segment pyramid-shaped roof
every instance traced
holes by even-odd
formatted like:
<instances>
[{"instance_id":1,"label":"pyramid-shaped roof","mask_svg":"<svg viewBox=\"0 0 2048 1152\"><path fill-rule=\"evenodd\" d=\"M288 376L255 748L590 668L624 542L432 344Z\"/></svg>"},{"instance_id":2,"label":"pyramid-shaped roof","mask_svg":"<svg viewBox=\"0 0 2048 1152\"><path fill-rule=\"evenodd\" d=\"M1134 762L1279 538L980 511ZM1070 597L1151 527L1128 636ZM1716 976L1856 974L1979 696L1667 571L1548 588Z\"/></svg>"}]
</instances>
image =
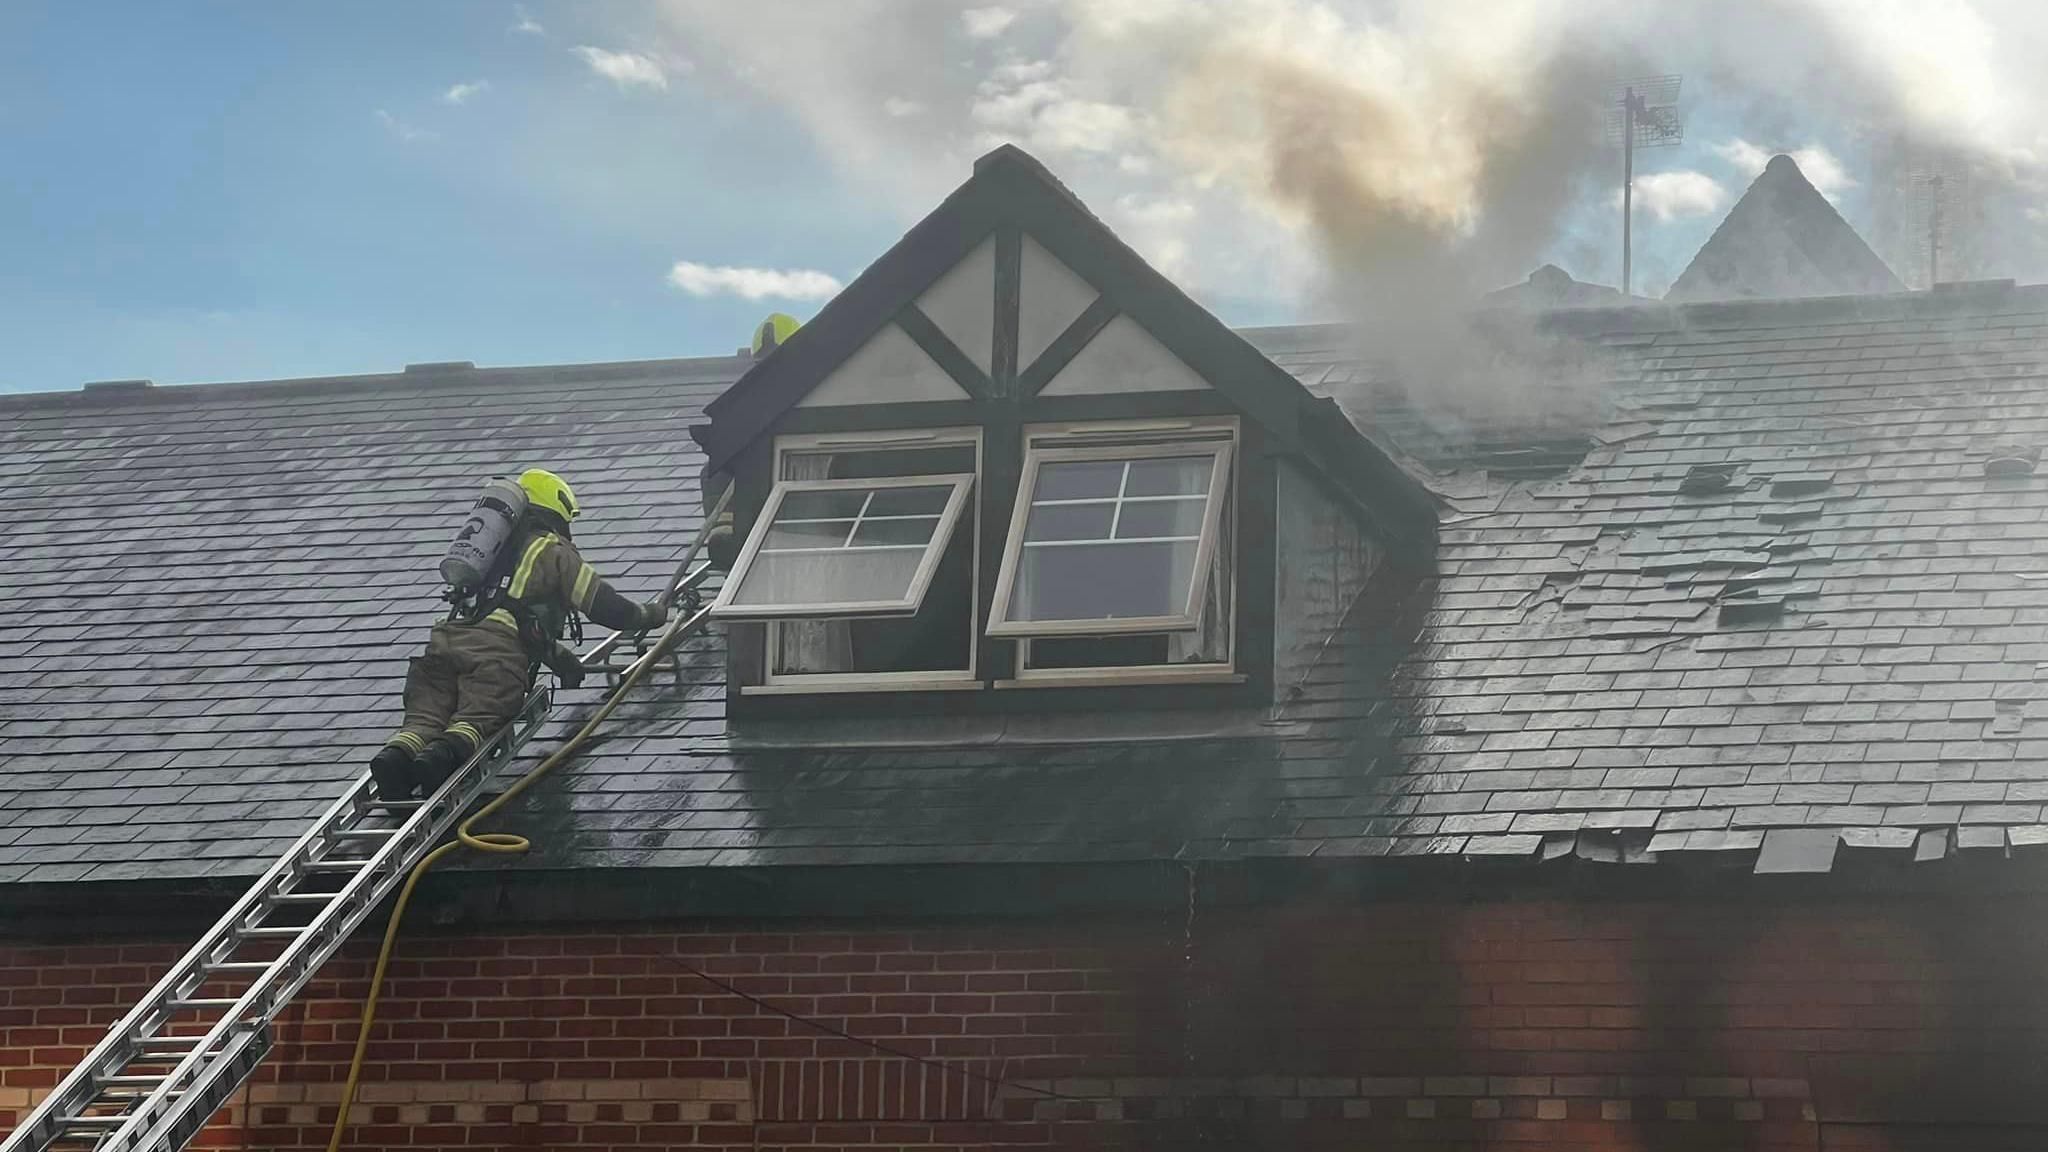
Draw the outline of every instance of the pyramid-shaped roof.
<instances>
[{"instance_id":1,"label":"pyramid-shaped roof","mask_svg":"<svg viewBox=\"0 0 2048 1152\"><path fill-rule=\"evenodd\" d=\"M1790 156L1775 155L1667 293L1665 299L1678 302L1809 297L1905 291L1905 286L1803 174Z\"/></svg>"}]
</instances>

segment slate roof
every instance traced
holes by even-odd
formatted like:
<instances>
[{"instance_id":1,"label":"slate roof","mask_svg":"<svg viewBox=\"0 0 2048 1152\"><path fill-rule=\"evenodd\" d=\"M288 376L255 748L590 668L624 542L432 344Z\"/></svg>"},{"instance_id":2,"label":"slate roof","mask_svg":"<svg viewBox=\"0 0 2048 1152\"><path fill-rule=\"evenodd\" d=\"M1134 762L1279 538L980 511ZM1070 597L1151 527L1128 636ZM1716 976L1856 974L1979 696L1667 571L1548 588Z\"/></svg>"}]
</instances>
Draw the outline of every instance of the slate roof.
<instances>
[{"instance_id":1,"label":"slate roof","mask_svg":"<svg viewBox=\"0 0 2048 1152\"><path fill-rule=\"evenodd\" d=\"M694 478L703 458L685 431L706 402L738 374L739 360L722 358L542 369L444 370L339 379L147 390L124 386L42 397L0 397L0 479L10 495L0 558L0 881L253 873L294 838L386 735L405 663L439 608L434 564L480 477L546 462L572 478L591 510L577 536L591 560L629 592L651 593L671 571L699 521Z\"/></svg>"},{"instance_id":2,"label":"slate roof","mask_svg":"<svg viewBox=\"0 0 2048 1152\"><path fill-rule=\"evenodd\" d=\"M1743 299L1776 299L1904 291L1905 286L1805 176L1790 156L1774 155L1664 297L1673 303Z\"/></svg>"},{"instance_id":3,"label":"slate roof","mask_svg":"<svg viewBox=\"0 0 2048 1152\"><path fill-rule=\"evenodd\" d=\"M1073 861L1431 854L1623 857L1760 847L1768 834L1922 851L2048 843L2048 476L1986 477L1995 441L2048 439L2048 289L1992 285L1935 295L1571 312L1556 322L1601 350L1613 377L1605 420L1536 471L1498 433L1405 405L1332 328L1254 329L1251 342L1380 436L1435 462L1446 503L1437 581L1369 596L1282 705L1253 713L839 721L728 728L715 638L692 649L693 685L637 697L586 758L535 790L510 822L536 835L537 853L512 867ZM593 512L580 536L597 564L633 593L656 586L695 531L699 454L683 430L743 362L719 359L362 378L274 385L0 400L0 474L19 496L0 554L0 881L252 874L352 772L391 724L400 669L435 609L432 565L480 475L544 459L572 476ZM1463 458L1507 462L1493 474L1445 470Z\"/></svg>"}]
</instances>

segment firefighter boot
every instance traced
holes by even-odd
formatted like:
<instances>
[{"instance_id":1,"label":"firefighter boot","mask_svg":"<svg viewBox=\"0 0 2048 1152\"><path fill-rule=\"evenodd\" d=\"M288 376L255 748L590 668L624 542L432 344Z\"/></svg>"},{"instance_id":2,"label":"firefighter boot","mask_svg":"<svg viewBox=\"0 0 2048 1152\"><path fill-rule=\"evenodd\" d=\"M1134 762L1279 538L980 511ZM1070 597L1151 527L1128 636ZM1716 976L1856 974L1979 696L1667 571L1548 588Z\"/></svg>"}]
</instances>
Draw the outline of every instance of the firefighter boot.
<instances>
[{"instance_id":1,"label":"firefighter boot","mask_svg":"<svg viewBox=\"0 0 2048 1152\"><path fill-rule=\"evenodd\" d=\"M455 769L459 768L475 750L467 742L455 737L443 736L429 743L426 749L413 764L411 778L419 797L423 799L432 795Z\"/></svg>"},{"instance_id":2,"label":"firefighter boot","mask_svg":"<svg viewBox=\"0 0 2048 1152\"><path fill-rule=\"evenodd\" d=\"M372 759L369 766L374 780L378 797L385 800L402 800L408 798L415 784L413 769L414 759L410 752L399 744L387 744Z\"/></svg>"}]
</instances>

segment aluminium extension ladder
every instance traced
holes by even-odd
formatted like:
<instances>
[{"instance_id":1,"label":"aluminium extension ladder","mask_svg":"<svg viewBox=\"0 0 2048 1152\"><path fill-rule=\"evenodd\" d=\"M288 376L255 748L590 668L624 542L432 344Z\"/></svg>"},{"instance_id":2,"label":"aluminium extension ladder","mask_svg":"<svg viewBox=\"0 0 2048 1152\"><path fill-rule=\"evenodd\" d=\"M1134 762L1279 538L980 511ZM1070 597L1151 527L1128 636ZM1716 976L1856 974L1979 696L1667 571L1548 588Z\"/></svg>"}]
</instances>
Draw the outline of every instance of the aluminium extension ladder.
<instances>
[{"instance_id":1,"label":"aluminium extension ladder","mask_svg":"<svg viewBox=\"0 0 2048 1152\"><path fill-rule=\"evenodd\" d=\"M495 773L544 722L552 709L550 691L544 683L529 694L521 711L426 800L377 800L368 772L361 775L23 1121L0 1144L1 1152L176 1152L192 1139L263 1058L271 1043L271 1022L369 913L396 891L416 864L449 833ZM709 615L696 591L711 567L704 563L677 579L668 592L688 615L676 628L676 644L703 628ZM624 634L612 634L583 658L617 690L631 670L608 663ZM681 680L683 668L679 647L670 645L672 666Z\"/></svg>"}]
</instances>

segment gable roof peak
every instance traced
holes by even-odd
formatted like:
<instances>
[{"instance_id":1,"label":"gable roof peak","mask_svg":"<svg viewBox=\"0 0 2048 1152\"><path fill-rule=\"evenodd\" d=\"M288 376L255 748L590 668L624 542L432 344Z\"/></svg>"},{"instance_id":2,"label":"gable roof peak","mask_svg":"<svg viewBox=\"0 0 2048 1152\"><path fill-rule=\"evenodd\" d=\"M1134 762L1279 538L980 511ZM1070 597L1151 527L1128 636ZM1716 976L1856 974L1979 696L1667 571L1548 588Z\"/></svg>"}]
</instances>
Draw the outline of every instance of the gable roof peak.
<instances>
[{"instance_id":1,"label":"gable roof peak","mask_svg":"<svg viewBox=\"0 0 2048 1152\"><path fill-rule=\"evenodd\" d=\"M1363 435L1333 430L1327 405L1150 265L1040 162L1015 145L1001 144L976 160L972 176L836 295L774 352L758 361L704 410L710 422L692 429L692 437L707 450L709 475L726 472L734 459L862 347L892 325L917 327L925 336L910 335L976 403L1015 407L1034 399L1043 383L1011 357L984 370L937 329L917 304L923 294L985 242L1015 246L1011 285L1021 287L1026 237L1095 292L1099 301L1069 323L1075 341L1089 341L1125 316L1283 445L1311 460L1395 539L1428 539L1435 534L1436 508L1431 494ZM991 285L1012 328L1021 323L1016 295Z\"/></svg>"},{"instance_id":2,"label":"gable roof peak","mask_svg":"<svg viewBox=\"0 0 2048 1152\"><path fill-rule=\"evenodd\" d=\"M1792 156L1775 154L1666 294L1672 302L1791 298L1900 292L1906 287L1803 174Z\"/></svg>"}]
</instances>

